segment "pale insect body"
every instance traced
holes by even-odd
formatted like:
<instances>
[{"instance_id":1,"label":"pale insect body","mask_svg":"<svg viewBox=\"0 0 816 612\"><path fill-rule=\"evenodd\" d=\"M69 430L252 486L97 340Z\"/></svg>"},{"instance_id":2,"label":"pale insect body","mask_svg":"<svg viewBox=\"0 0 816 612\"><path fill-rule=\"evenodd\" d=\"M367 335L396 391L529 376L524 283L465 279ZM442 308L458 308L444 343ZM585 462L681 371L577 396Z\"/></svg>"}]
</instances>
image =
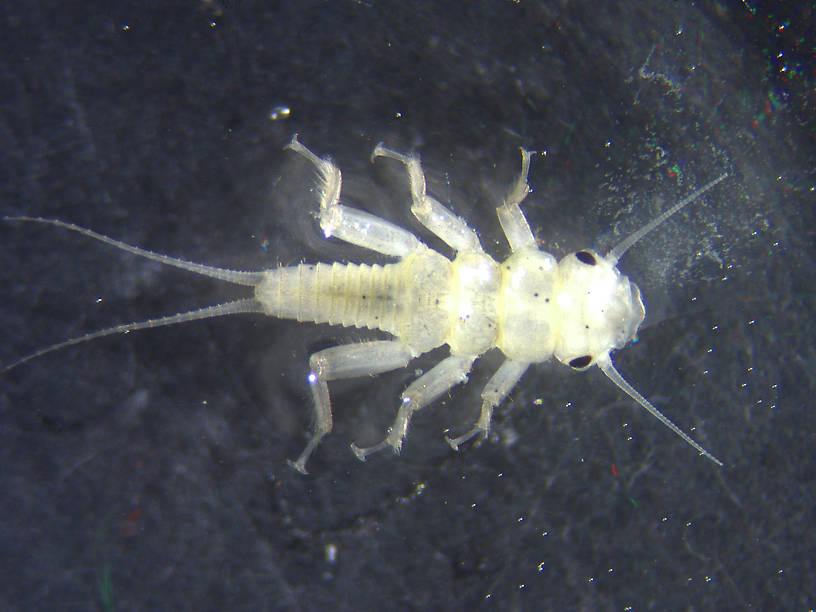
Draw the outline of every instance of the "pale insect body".
<instances>
[{"instance_id":1,"label":"pale insect body","mask_svg":"<svg viewBox=\"0 0 816 612\"><path fill-rule=\"evenodd\" d=\"M290 465L305 474L307 461L323 437L333 428L328 381L376 374L404 367L417 356L447 343L451 354L404 389L396 417L382 442L366 448L351 445L359 460L386 447L399 452L413 414L466 380L475 360L490 349L500 349L505 359L483 388L481 413L476 423L461 436L446 439L454 449L476 436L487 436L493 409L505 399L531 364L554 358L580 371L596 364L611 381L695 449L719 465L723 464L670 421L623 379L612 364L610 353L632 341L646 314L638 287L616 268L619 257L640 238L725 178L726 173L697 190L612 249L606 258L586 249L560 259L540 250L519 205L530 191L527 180L532 152L521 149L522 169L505 201L496 212L513 253L500 264L483 251L476 233L459 217L426 192L424 174L417 156L404 155L378 144L371 157L390 157L404 165L409 176L413 216L457 253L452 260L431 249L410 232L376 216L340 203L341 172L330 160L317 157L294 137L286 147L305 157L316 167L319 177L320 207L318 217L323 233L397 259L386 265L308 263L256 272L233 271L189 262L147 251L62 221L23 217L5 217L6 221L27 221L51 224L78 232L134 254L203 275L254 287L254 297L161 318L115 326L47 347L4 367L5 371L54 350L111 334L242 312L254 312L282 318L383 330L393 338L327 348L311 355L308 381L313 398L315 419L312 434L300 456Z\"/></svg>"}]
</instances>

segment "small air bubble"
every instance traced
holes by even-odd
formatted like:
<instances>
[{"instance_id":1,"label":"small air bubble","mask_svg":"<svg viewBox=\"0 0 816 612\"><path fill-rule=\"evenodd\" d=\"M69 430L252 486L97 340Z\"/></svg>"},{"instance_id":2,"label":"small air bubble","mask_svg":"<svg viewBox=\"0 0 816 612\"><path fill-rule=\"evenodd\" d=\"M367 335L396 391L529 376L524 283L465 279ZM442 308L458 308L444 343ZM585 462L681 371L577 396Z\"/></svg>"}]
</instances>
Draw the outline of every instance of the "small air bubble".
<instances>
[{"instance_id":1,"label":"small air bubble","mask_svg":"<svg viewBox=\"0 0 816 612\"><path fill-rule=\"evenodd\" d=\"M291 116L291 110L288 106L282 105L277 105L271 109L269 113L268 118L273 121L277 121L287 119Z\"/></svg>"}]
</instances>

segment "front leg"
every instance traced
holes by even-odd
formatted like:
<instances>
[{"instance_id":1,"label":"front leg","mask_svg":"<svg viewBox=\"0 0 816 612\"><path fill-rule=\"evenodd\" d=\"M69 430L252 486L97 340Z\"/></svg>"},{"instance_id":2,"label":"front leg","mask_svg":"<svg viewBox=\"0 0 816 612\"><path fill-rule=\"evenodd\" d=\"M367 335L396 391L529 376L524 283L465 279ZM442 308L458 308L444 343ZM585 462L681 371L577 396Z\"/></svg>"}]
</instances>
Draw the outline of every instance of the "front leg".
<instances>
[{"instance_id":1,"label":"front leg","mask_svg":"<svg viewBox=\"0 0 816 612\"><path fill-rule=\"evenodd\" d=\"M531 191L527 181L531 156L535 153L521 148L522 166L521 171L511 191L502 206L497 208L497 214L502 228L513 252L529 247L536 248L535 238L519 205Z\"/></svg>"},{"instance_id":2,"label":"front leg","mask_svg":"<svg viewBox=\"0 0 816 612\"><path fill-rule=\"evenodd\" d=\"M303 474L307 474L306 463L323 436L332 430L332 416L329 392L327 382L331 380L377 374L405 367L415 356L401 341L373 341L369 342L350 344L333 347L314 353L310 358L310 371L308 378L314 401L314 422L312 436L296 461L288 461L289 465Z\"/></svg>"},{"instance_id":3,"label":"front leg","mask_svg":"<svg viewBox=\"0 0 816 612\"><path fill-rule=\"evenodd\" d=\"M527 363L507 359L499 368L489 380L482 392L481 396L483 400L480 416L476 424L467 432L459 437L453 438L446 436L448 442L454 450L458 450L461 444L477 436L487 437L494 408L500 404L511 392L529 366Z\"/></svg>"},{"instance_id":4,"label":"front leg","mask_svg":"<svg viewBox=\"0 0 816 612\"><path fill-rule=\"evenodd\" d=\"M368 455L390 446L395 453L399 453L411 418L413 413L429 404L456 385L467 381L468 374L477 356L457 355L451 355L445 359L412 383L401 395L401 404L396 418L385 439L381 442L373 446L362 448L353 443L351 447L356 456L363 462Z\"/></svg>"}]
</instances>

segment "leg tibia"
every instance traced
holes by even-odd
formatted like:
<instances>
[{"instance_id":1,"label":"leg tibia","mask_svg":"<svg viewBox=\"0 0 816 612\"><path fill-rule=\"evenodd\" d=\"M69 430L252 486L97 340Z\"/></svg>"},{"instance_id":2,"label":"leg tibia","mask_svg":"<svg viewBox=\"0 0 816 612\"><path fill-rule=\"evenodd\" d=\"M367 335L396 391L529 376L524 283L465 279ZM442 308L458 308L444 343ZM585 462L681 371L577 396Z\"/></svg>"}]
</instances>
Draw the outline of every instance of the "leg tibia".
<instances>
[{"instance_id":1,"label":"leg tibia","mask_svg":"<svg viewBox=\"0 0 816 612\"><path fill-rule=\"evenodd\" d=\"M473 427L466 433L456 438L445 437L448 442L454 450L458 450L461 444L477 436L486 437L489 430L493 409L503 401L516 385L528 367L527 363L512 361L508 359L500 367L489 380L481 394L483 402L479 419Z\"/></svg>"},{"instance_id":2,"label":"leg tibia","mask_svg":"<svg viewBox=\"0 0 816 612\"><path fill-rule=\"evenodd\" d=\"M323 212L338 204L342 185L342 179L340 170L328 159L320 158L298 141L296 133L285 148L294 151L307 159L315 166L320 177L320 182L318 188L321 194L320 209L322 217Z\"/></svg>"},{"instance_id":3,"label":"leg tibia","mask_svg":"<svg viewBox=\"0 0 816 612\"><path fill-rule=\"evenodd\" d=\"M496 209L499 221L511 248L514 252L526 247L536 247L535 238L519 205L531 190L528 184L527 179L532 152L521 149L522 159L522 168L518 178L504 204Z\"/></svg>"},{"instance_id":4,"label":"leg tibia","mask_svg":"<svg viewBox=\"0 0 816 612\"><path fill-rule=\"evenodd\" d=\"M368 455L388 447L392 448L395 453L399 452L413 412L418 410L429 404L456 385L467 381L467 376L477 356L452 355L442 361L411 384L403 393L401 397L402 401L396 418L385 439L380 443L370 447L362 448L352 443L352 449L357 457L364 461Z\"/></svg>"},{"instance_id":5,"label":"leg tibia","mask_svg":"<svg viewBox=\"0 0 816 612\"><path fill-rule=\"evenodd\" d=\"M286 147L303 156L315 166L320 177L318 189L321 194L319 220L321 229L327 238L333 236L352 244L373 250L386 255L401 257L420 249L427 248L412 233L385 220L363 211L339 204L342 182L341 171L328 159L320 158L298 141L296 134Z\"/></svg>"},{"instance_id":6,"label":"leg tibia","mask_svg":"<svg viewBox=\"0 0 816 612\"><path fill-rule=\"evenodd\" d=\"M327 382L334 379L349 378L376 374L404 367L414 356L407 347L398 341L373 341L364 343L343 345L326 349L313 354L310 359L310 371L308 379L314 402L314 423L311 438L297 460L288 462L292 467L302 473L307 474L306 463L324 435L332 429L332 416L329 392Z\"/></svg>"},{"instance_id":7,"label":"leg tibia","mask_svg":"<svg viewBox=\"0 0 816 612\"><path fill-rule=\"evenodd\" d=\"M380 143L375 148L372 154L372 159L378 157L386 157L394 159L404 164L409 176L412 198L412 212L419 222L456 251L482 251L477 235L462 218L456 215L434 198L426 194L426 181L418 156L412 155L406 155L385 147Z\"/></svg>"}]
</instances>

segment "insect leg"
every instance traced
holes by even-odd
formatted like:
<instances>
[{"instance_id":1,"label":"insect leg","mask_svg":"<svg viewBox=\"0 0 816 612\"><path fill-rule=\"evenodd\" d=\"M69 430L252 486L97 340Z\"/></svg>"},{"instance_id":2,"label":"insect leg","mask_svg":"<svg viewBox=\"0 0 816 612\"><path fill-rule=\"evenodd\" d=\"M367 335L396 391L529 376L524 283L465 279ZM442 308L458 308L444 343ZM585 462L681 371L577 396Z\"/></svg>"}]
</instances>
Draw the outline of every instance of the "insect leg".
<instances>
[{"instance_id":1,"label":"insect leg","mask_svg":"<svg viewBox=\"0 0 816 612\"><path fill-rule=\"evenodd\" d=\"M352 244L373 250L382 254L399 257L427 248L420 240L410 232L372 214L339 203L342 182L341 171L328 159L320 158L300 143L295 134L285 148L290 149L303 156L315 166L320 178L318 189L321 195L319 218L320 226L326 238L333 236Z\"/></svg>"},{"instance_id":2,"label":"insect leg","mask_svg":"<svg viewBox=\"0 0 816 612\"><path fill-rule=\"evenodd\" d=\"M506 200L497 210L499 221L511 248L514 252L527 247L536 247L535 238L519 205L531 190L527 182L531 156L534 152L529 151L520 148L522 159L522 167L518 178Z\"/></svg>"},{"instance_id":3,"label":"insect leg","mask_svg":"<svg viewBox=\"0 0 816 612\"><path fill-rule=\"evenodd\" d=\"M460 445L479 435L486 439L489 430L493 409L501 403L509 394L530 365L526 363L507 359L488 381L481 394L483 402L479 419L469 431L459 437L453 438L446 436L446 440L454 450L458 450Z\"/></svg>"},{"instance_id":4,"label":"insect leg","mask_svg":"<svg viewBox=\"0 0 816 612\"><path fill-rule=\"evenodd\" d=\"M332 430L332 419L331 406L327 382L335 379L356 377L376 374L404 367L415 356L401 341L372 341L370 342L350 344L333 347L314 353L310 358L310 371L308 378L314 401L314 422L312 436L296 461L288 461L289 465L301 473L307 474L305 464L323 436Z\"/></svg>"},{"instance_id":5,"label":"insect leg","mask_svg":"<svg viewBox=\"0 0 816 612\"><path fill-rule=\"evenodd\" d=\"M475 231L468 226L465 220L455 214L433 197L426 194L426 182L418 155L406 155L385 147L380 143L375 148L372 154L372 160L377 157L386 157L394 159L404 164L409 176L412 198L412 204L411 211L420 223L446 243L456 251L472 251L483 252Z\"/></svg>"},{"instance_id":6,"label":"insect leg","mask_svg":"<svg viewBox=\"0 0 816 612\"><path fill-rule=\"evenodd\" d=\"M459 355L451 355L445 359L412 383L401 395L401 404L396 418L385 439L381 442L370 447L362 448L355 444L351 445L353 452L363 462L368 455L390 446L396 454L400 451L410 419L414 411L418 410L429 404L456 385L467 381L468 374L477 356Z\"/></svg>"}]
</instances>

